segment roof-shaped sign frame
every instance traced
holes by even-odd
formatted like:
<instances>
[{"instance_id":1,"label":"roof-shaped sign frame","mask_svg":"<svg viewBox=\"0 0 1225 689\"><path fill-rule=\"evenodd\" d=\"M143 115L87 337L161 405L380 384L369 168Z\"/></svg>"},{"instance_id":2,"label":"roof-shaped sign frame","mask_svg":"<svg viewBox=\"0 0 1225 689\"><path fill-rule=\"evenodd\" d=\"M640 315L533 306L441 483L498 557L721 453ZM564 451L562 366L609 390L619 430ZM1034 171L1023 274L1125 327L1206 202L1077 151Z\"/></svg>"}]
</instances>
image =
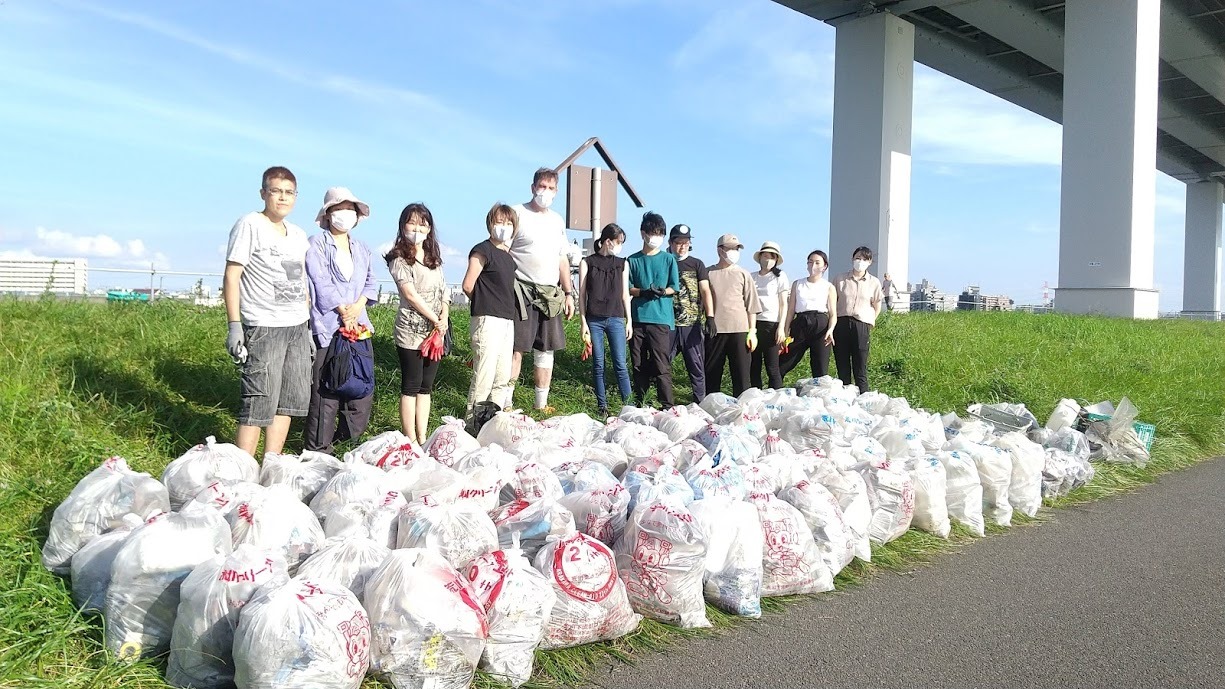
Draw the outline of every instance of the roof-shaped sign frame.
<instances>
[{"instance_id":1,"label":"roof-shaped sign frame","mask_svg":"<svg viewBox=\"0 0 1225 689\"><path fill-rule=\"evenodd\" d=\"M594 147L597 152L611 171L616 172L619 183L637 207L641 208L645 205L624 174L612 158L598 137L591 137L586 141L556 167L555 171L560 174L572 165L579 158L590 149Z\"/></svg>"}]
</instances>

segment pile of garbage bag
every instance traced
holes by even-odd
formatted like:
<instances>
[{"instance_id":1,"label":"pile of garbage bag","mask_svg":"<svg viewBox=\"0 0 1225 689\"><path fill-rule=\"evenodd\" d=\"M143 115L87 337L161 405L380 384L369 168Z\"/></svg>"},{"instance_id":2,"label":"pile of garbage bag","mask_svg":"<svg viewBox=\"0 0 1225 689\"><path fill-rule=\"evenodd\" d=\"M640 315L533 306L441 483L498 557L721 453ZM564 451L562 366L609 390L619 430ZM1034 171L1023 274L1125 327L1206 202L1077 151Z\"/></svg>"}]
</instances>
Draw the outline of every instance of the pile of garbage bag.
<instances>
[{"instance_id":1,"label":"pile of garbage bag","mask_svg":"<svg viewBox=\"0 0 1225 689\"><path fill-rule=\"evenodd\" d=\"M604 424L581 413L538 422L518 412L498 412L473 437L459 420L447 418L422 447L395 431L373 437L339 458L317 453L265 456L262 462L211 437L166 466L160 481L114 456L83 477L54 512L42 554L44 567L71 578L72 601L86 614L102 615L105 648L120 660L168 654L167 681L175 687L357 688L368 674L393 686L468 687L478 669L515 688L532 677L535 650L562 648L631 635L644 617L679 627L708 627L707 604L737 616L760 617L762 598L829 591L841 569L914 528L947 539L956 524L980 536L989 524L1008 526L1014 514L1035 515L1045 499L1063 496L1094 479L1093 462L1147 462L1151 437L1129 400L1088 406L1062 399L1044 425L1021 404L972 405L962 414L929 412L876 391L864 393L825 376L801 381L796 390L748 390L738 399L716 392L698 404L661 411L627 406Z\"/></svg>"}]
</instances>

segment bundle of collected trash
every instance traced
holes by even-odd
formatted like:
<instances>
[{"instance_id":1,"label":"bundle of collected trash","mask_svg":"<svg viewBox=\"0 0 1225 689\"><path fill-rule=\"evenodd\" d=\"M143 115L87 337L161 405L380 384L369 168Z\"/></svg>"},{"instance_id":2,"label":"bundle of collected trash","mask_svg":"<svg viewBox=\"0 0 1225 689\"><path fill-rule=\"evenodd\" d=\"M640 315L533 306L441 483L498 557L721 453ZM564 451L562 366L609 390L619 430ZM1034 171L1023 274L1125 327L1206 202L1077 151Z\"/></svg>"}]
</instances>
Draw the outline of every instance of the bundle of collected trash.
<instances>
[{"instance_id":1,"label":"bundle of collected trash","mask_svg":"<svg viewBox=\"0 0 1225 689\"><path fill-rule=\"evenodd\" d=\"M604 423L579 413L538 422L518 412L499 412L472 436L459 420L447 419L421 447L395 430L372 438L338 459L316 453L265 456L262 466L239 448L210 439L168 464L160 481L113 457L83 478L55 512L43 553L45 567L70 576L74 600L84 611L102 614L106 647L119 658L141 658L168 652L167 682L180 687L357 688L367 673L394 686L467 687L478 670L515 687L531 678L534 650L561 648L631 635L644 617L681 627L708 627L707 603L737 616L760 617L762 597L830 591L836 575L854 559L871 560L873 543L887 543L913 528L948 538L954 521L982 536L987 522L1008 526L1015 511L1033 516L1046 498L1064 495L1093 479L1091 460L1143 462L1149 455L1134 426L1135 408L1125 398L1118 409L1088 411L1064 399L1044 427L1019 404L973 405L962 415L932 413L878 392L863 392L826 377L801 381L797 389L748 390L737 399L717 392L698 404L661 411L627 406Z\"/></svg>"}]
</instances>

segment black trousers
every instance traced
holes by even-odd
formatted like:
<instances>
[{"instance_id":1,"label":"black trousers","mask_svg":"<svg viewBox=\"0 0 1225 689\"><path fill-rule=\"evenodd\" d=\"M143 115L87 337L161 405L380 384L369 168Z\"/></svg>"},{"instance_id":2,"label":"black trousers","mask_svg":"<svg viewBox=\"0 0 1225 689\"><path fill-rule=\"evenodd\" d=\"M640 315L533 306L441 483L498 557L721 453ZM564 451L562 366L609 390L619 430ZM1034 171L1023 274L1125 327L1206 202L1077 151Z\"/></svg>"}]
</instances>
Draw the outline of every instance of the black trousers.
<instances>
[{"instance_id":1,"label":"black trousers","mask_svg":"<svg viewBox=\"0 0 1225 689\"><path fill-rule=\"evenodd\" d=\"M869 391L867 371L869 356L871 325L850 316L838 318L835 327L834 353L839 377L844 384L855 384L861 393Z\"/></svg>"},{"instance_id":2,"label":"black trousers","mask_svg":"<svg viewBox=\"0 0 1225 689\"><path fill-rule=\"evenodd\" d=\"M781 375L785 376L793 370L803 358L805 352L809 353L811 376L818 377L828 375L830 358L832 347L824 343L824 335L829 326L829 314L813 311L797 313L790 324L789 333L793 340L787 353L780 356Z\"/></svg>"},{"instance_id":3,"label":"black trousers","mask_svg":"<svg viewBox=\"0 0 1225 689\"><path fill-rule=\"evenodd\" d=\"M749 366L750 358L746 343L747 333L721 333L707 339L705 355L706 369L706 395L721 391L724 364L728 365L731 373L733 396L738 396L750 386Z\"/></svg>"},{"instance_id":4,"label":"black trousers","mask_svg":"<svg viewBox=\"0 0 1225 689\"><path fill-rule=\"evenodd\" d=\"M371 417L373 401L373 394L361 399L344 401L321 395L319 388L322 367L327 355L328 347L318 349L313 366L310 403L304 430L304 449L331 454L335 442L358 438L365 432Z\"/></svg>"},{"instance_id":5,"label":"black trousers","mask_svg":"<svg viewBox=\"0 0 1225 689\"><path fill-rule=\"evenodd\" d=\"M750 368L750 380L752 387L763 388L761 370L764 362L769 388L777 389L782 387L782 374L780 368L780 361L779 346L775 344L776 336L780 325L776 322L758 320L756 324L758 335L758 347L751 353Z\"/></svg>"},{"instance_id":6,"label":"black trousers","mask_svg":"<svg viewBox=\"0 0 1225 689\"><path fill-rule=\"evenodd\" d=\"M636 402L641 406L653 380L656 385L659 403L666 409L674 406L671 358L674 335L671 328L664 325L634 323L631 341L631 356L633 372L633 385Z\"/></svg>"}]
</instances>

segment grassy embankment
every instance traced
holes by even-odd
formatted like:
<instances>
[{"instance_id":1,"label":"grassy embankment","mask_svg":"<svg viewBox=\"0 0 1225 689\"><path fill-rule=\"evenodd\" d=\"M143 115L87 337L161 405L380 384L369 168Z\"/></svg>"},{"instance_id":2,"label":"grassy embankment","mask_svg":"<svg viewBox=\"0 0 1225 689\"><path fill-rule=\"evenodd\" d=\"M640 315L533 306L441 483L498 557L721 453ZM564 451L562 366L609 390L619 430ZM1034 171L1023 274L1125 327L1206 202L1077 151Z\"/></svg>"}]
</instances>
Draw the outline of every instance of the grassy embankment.
<instances>
[{"instance_id":1,"label":"grassy embankment","mask_svg":"<svg viewBox=\"0 0 1225 689\"><path fill-rule=\"evenodd\" d=\"M75 615L65 583L39 566L39 552L52 510L83 475L107 455L122 454L135 468L158 476L166 463L209 434L232 440L239 374L225 354L222 312L167 304L96 305L50 301L24 302L1 300L0 315L0 687L127 688L163 687L160 663L107 664L98 623ZM1152 481L1160 474L1220 453L1225 446L1225 326L1187 321L1140 322L1081 317L956 313L887 317L873 335L872 381L880 390L934 411L963 410L969 402L1021 401L1043 419L1061 396L1093 401L1130 396L1146 420L1159 426L1154 458L1147 468L1102 467L1093 483L1060 502L1064 504L1104 497ZM619 641L539 654L536 685L577 683L594 664L660 648L701 631L684 631L646 621L638 632ZM960 530L947 542L914 531L875 551L872 565L854 564L838 577L839 589L855 584L874 572L904 569L973 539ZM375 312L378 387L372 432L397 426L398 369L389 335L393 310ZM552 399L559 413L596 412L588 368L573 348L558 357ZM444 360L435 397L434 416L461 411L467 390L466 313L455 314L458 356ZM676 370L678 400L691 399L681 365ZM531 384L518 388L515 402L530 407ZM710 609L717 630L736 622ZM768 600L766 610L777 609L787 601ZM576 323L569 324L572 342L577 341ZM290 449L300 448L300 440L291 435ZM790 378L808 375L804 364Z\"/></svg>"}]
</instances>

